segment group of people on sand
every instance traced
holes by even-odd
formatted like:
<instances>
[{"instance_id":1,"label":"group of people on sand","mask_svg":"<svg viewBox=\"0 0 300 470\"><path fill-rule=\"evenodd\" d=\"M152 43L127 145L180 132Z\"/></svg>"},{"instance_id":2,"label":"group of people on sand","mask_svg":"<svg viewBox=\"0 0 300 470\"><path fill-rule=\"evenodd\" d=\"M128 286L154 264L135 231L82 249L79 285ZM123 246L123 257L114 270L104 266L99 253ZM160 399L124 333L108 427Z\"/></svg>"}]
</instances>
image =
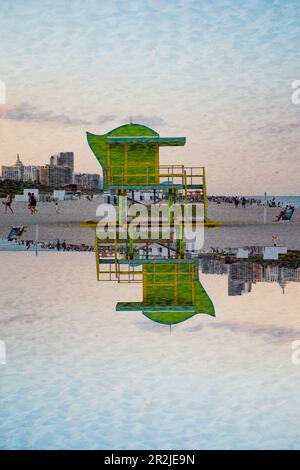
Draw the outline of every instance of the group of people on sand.
<instances>
[{"instance_id":1,"label":"group of people on sand","mask_svg":"<svg viewBox=\"0 0 300 470\"><path fill-rule=\"evenodd\" d=\"M34 194L29 192L28 195L28 207L31 214L33 214L37 213L37 207L36 209L37 204L37 200ZM5 215L8 211L8 208L12 214L14 212L12 208L12 202L13 198L12 194L7 194L6 198L5 199L2 203L4 204L5 208Z\"/></svg>"},{"instance_id":2,"label":"group of people on sand","mask_svg":"<svg viewBox=\"0 0 300 470\"><path fill-rule=\"evenodd\" d=\"M28 195L28 207L31 214L33 214L37 213L37 200L34 193L29 192Z\"/></svg>"},{"instance_id":3,"label":"group of people on sand","mask_svg":"<svg viewBox=\"0 0 300 470\"><path fill-rule=\"evenodd\" d=\"M29 191L28 196L28 206L29 212L33 215L37 213L37 199L34 193ZM5 214L7 214L8 210L13 214L14 212L12 206L13 197L12 194L7 194L4 201L2 201L2 203L5 207ZM60 210L59 205L57 200L55 200L55 210L56 214L60 214Z\"/></svg>"},{"instance_id":4,"label":"group of people on sand","mask_svg":"<svg viewBox=\"0 0 300 470\"><path fill-rule=\"evenodd\" d=\"M246 206L251 206L254 204L259 205L263 202L259 199L253 198L247 198L243 196L242 197L234 196L208 196L208 200L211 202L214 202L218 204L224 204L222 203L233 204L237 208L240 204L244 209Z\"/></svg>"},{"instance_id":5,"label":"group of people on sand","mask_svg":"<svg viewBox=\"0 0 300 470\"><path fill-rule=\"evenodd\" d=\"M262 199L258 199L253 197L247 197L241 196L243 197L233 196L209 196L208 199L209 201L214 202L218 204L226 203L229 204L234 204L235 208L237 208L240 206L244 208L247 207L254 205L260 206L264 203ZM267 201L268 208L269 207L282 207L282 203L280 201L276 202L276 200L274 196L272 199Z\"/></svg>"},{"instance_id":6,"label":"group of people on sand","mask_svg":"<svg viewBox=\"0 0 300 470\"><path fill-rule=\"evenodd\" d=\"M234 204L236 208L238 207L241 202L241 205L244 209L246 206L246 199L247 198L243 197L241 199L237 197L235 197L234 200Z\"/></svg>"},{"instance_id":7,"label":"group of people on sand","mask_svg":"<svg viewBox=\"0 0 300 470\"><path fill-rule=\"evenodd\" d=\"M28 195L28 207L31 214L33 214L37 213L37 207L36 209L37 204L37 200L34 194L29 192ZM5 207L5 214L8 212L8 208L12 214L14 212L12 208L12 204L13 198L12 194L7 194L7 195L4 201L2 202Z\"/></svg>"},{"instance_id":8,"label":"group of people on sand","mask_svg":"<svg viewBox=\"0 0 300 470\"><path fill-rule=\"evenodd\" d=\"M58 240L46 243L47 242L41 243L41 247L59 251L93 251L94 249L93 247L85 244L84 243L80 244L76 244L66 243L66 240L60 241L60 239L56 239Z\"/></svg>"}]
</instances>

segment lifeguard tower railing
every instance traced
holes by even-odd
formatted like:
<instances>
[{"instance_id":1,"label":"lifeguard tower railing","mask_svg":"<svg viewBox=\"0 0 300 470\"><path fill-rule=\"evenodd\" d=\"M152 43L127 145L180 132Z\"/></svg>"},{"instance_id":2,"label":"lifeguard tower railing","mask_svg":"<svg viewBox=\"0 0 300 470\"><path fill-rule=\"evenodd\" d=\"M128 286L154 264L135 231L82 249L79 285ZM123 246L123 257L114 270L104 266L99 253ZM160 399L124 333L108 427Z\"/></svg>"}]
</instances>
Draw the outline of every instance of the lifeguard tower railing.
<instances>
[{"instance_id":1,"label":"lifeguard tower railing","mask_svg":"<svg viewBox=\"0 0 300 470\"><path fill-rule=\"evenodd\" d=\"M129 283L136 282L141 282L145 281L145 272L144 265L169 265L173 275L180 273L182 264L186 264L188 270L191 275L189 266L198 261L180 257L180 250L172 248L168 257L164 256L154 256L141 254L141 248L135 247L133 257L129 259L127 251L125 247L125 243L112 245L106 252L103 252L103 246L97 239L95 243L96 265L97 281L113 281ZM190 280L193 281L198 278L193 274ZM175 268L171 269L171 266L175 266ZM157 272L157 276L162 275ZM159 279L154 279L157 283Z\"/></svg>"},{"instance_id":2,"label":"lifeguard tower railing","mask_svg":"<svg viewBox=\"0 0 300 470\"><path fill-rule=\"evenodd\" d=\"M140 162L137 167L129 166L117 171L110 167L105 170L105 180L109 188L118 189L157 189L159 187L164 189L168 183L172 187L182 189L186 187L190 189L201 189L205 184L205 167L195 167L180 165L159 165L158 171L153 170L153 166L149 166L147 162L144 163ZM144 166L144 172L140 168ZM134 183L130 182L134 179Z\"/></svg>"},{"instance_id":3,"label":"lifeguard tower railing","mask_svg":"<svg viewBox=\"0 0 300 470\"><path fill-rule=\"evenodd\" d=\"M207 218L207 201L206 184L205 167L201 166L167 165L159 165L157 170L146 162L139 162L138 166L133 166L125 165L124 168L116 170L111 167L106 168L104 176L108 190L124 191L135 190L145 191L154 190L177 190L182 192L187 203L190 192L199 193L203 201L204 207L205 221Z\"/></svg>"},{"instance_id":4,"label":"lifeguard tower railing","mask_svg":"<svg viewBox=\"0 0 300 470\"><path fill-rule=\"evenodd\" d=\"M194 227L200 222L195 219L191 219L191 222L180 222L174 221L171 223L162 221L154 223L157 239L148 238L154 222L151 222L152 227L150 228L147 223L138 223L143 227L143 232L139 238L133 240L129 235L127 223L119 225L119 223L112 225L116 230L115 236L112 239L110 233L108 237L103 238L96 235L95 245L97 281L138 282L143 281L143 272L142 265L150 263L173 264L185 262L186 263L191 262L190 256L185 250L183 235L183 227ZM160 252L154 254L151 252L153 244L160 248ZM127 234L126 238L120 236L120 229L123 232L124 227ZM106 221L102 226L100 221L100 229L103 236L106 232L101 230L105 227ZM167 228L168 234L165 231Z\"/></svg>"}]
</instances>

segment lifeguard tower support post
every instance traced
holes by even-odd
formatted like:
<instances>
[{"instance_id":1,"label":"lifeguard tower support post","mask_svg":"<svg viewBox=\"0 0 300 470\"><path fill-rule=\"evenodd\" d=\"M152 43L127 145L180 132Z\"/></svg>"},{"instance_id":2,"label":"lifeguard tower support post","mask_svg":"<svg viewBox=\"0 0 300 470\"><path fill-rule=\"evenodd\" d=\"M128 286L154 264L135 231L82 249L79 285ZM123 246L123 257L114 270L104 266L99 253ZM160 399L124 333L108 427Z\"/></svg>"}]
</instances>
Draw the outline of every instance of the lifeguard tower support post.
<instances>
[{"instance_id":1,"label":"lifeguard tower support post","mask_svg":"<svg viewBox=\"0 0 300 470\"><path fill-rule=\"evenodd\" d=\"M203 210L202 223L207 223L207 201L205 168L180 165L160 165L158 149L162 146L183 146L186 141L185 137L162 137L155 131L143 125L130 123L116 128L104 135L87 134L88 143L103 169L103 189L117 195L117 207L116 234L113 238L104 240L96 234L95 245L97 281L143 282L143 301L117 304L117 311L142 311L149 319L166 324L180 323L198 313L204 313L214 316L214 307L199 279L198 256L188 250L184 235L185 222L176 222L172 211L173 203L178 203L186 207L191 200L201 202ZM148 219L141 223L143 232L146 236L134 237L130 230L130 206L136 202L143 203L147 207ZM151 204L159 204L166 199L168 203L168 220L149 220L150 214L149 207L146 201L135 201L136 194L149 193ZM157 229L157 235L155 239L149 237L150 224L153 229L153 222ZM97 222L87 221L82 226L96 228ZM168 240L163 233L165 226L169 226L170 234ZM150 248L155 244L159 247L158 253L153 255ZM111 247L109 254L102 247Z\"/></svg>"}]
</instances>

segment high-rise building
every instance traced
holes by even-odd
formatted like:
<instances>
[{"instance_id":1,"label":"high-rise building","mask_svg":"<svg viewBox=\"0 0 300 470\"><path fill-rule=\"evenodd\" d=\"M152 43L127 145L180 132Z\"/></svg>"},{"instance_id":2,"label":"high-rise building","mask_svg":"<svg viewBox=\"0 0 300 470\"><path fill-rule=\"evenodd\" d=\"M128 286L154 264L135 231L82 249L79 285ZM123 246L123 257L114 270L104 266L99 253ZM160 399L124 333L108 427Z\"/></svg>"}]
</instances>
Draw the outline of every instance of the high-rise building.
<instances>
[{"instance_id":1,"label":"high-rise building","mask_svg":"<svg viewBox=\"0 0 300 470\"><path fill-rule=\"evenodd\" d=\"M55 187L63 187L64 185L72 183L73 175L72 171L70 167L66 166L44 165L46 166L40 167L40 183L46 186Z\"/></svg>"},{"instance_id":2,"label":"high-rise building","mask_svg":"<svg viewBox=\"0 0 300 470\"><path fill-rule=\"evenodd\" d=\"M2 165L1 170L2 168L2 179L5 180L9 180L22 181L23 177L23 172L24 166L20 159L18 153L16 162L12 165L10 166Z\"/></svg>"},{"instance_id":3,"label":"high-rise building","mask_svg":"<svg viewBox=\"0 0 300 470\"><path fill-rule=\"evenodd\" d=\"M98 174L74 173L74 183L84 189L100 189L101 187L101 182L100 175Z\"/></svg>"},{"instance_id":4,"label":"high-rise building","mask_svg":"<svg viewBox=\"0 0 300 470\"><path fill-rule=\"evenodd\" d=\"M24 166L23 171L23 176L22 180L25 182L29 182L38 183L39 181L39 166L29 165L28 166Z\"/></svg>"},{"instance_id":5,"label":"high-rise building","mask_svg":"<svg viewBox=\"0 0 300 470\"><path fill-rule=\"evenodd\" d=\"M24 165L20 159L19 155L18 153L16 162L12 166L2 165L2 180L10 180L43 184L47 186L60 187L73 182L74 156L74 152L61 152L58 154L50 157L51 164L43 166L28 165ZM95 175L91 175L90 180L88 177L88 183L92 188L96 183Z\"/></svg>"},{"instance_id":6,"label":"high-rise building","mask_svg":"<svg viewBox=\"0 0 300 470\"><path fill-rule=\"evenodd\" d=\"M39 178L39 166L29 165L24 165L20 159L19 155L18 153L16 162L13 165L9 166L2 165L2 180L10 180L28 182L38 182Z\"/></svg>"},{"instance_id":7,"label":"high-rise building","mask_svg":"<svg viewBox=\"0 0 300 470\"><path fill-rule=\"evenodd\" d=\"M60 153L54 155L50 157L50 166L69 167L71 170L73 174L74 171L74 152L58 152Z\"/></svg>"},{"instance_id":8,"label":"high-rise building","mask_svg":"<svg viewBox=\"0 0 300 470\"><path fill-rule=\"evenodd\" d=\"M10 180L21 181L21 177L19 169L13 166L4 166L3 164L2 169L2 180Z\"/></svg>"}]
</instances>

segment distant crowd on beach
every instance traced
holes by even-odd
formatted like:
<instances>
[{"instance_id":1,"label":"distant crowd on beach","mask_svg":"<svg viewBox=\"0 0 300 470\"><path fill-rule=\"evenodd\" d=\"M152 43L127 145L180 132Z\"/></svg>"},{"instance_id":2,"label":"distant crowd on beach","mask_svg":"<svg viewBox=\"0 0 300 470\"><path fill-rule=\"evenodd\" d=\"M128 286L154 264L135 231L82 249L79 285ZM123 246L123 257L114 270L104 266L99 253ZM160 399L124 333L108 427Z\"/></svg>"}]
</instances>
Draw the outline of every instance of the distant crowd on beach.
<instances>
[{"instance_id":1,"label":"distant crowd on beach","mask_svg":"<svg viewBox=\"0 0 300 470\"><path fill-rule=\"evenodd\" d=\"M218 204L222 204L225 203L230 204L234 204L235 208L236 207L242 206L240 207L252 206L253 204L260 205L262 204L262 201L258 199L253 198L249 198L234 196L208 196L208 199L210 202L214 202Z\"/></svg>"},{"instance_id":2,"label":"distant crowd on beach","mask_svg":"<svg viewBox=\"0 0 300 470\"><path fill-rule=\"evenodd\" d=\"M36 247L36 246L40 249L53 250L66 252L64 251L79 251L90 252L94 251L94 247L83 243L79 244L71 243L66 243L66 240L61 241L58 239L53 241L47 242L37 242L37 243L33 240L20 240L12 238L10 241L13 241L19 245L23 245L28 251L32 246Z\"/></svg>"},{"instance_id":3,"label":"distant crowd on beach","mask_svg":"<svg viewBox=\"0 0 300 470\"><path fill-rule=\"evenodd\" d=\"M229 204L233 204L236 208L240 206L244 208L247 206L248 207L254 205L260 206L264 204L263 200L255 198L249 198L242 196L208 196L208 199L210 202L214 202L218 204L226 203ZM268 208L269 207L282 207L282 203L280 202L276 202L275 198L273 197L272 199L267 201Z\"/></svg>"}]
</instances>

